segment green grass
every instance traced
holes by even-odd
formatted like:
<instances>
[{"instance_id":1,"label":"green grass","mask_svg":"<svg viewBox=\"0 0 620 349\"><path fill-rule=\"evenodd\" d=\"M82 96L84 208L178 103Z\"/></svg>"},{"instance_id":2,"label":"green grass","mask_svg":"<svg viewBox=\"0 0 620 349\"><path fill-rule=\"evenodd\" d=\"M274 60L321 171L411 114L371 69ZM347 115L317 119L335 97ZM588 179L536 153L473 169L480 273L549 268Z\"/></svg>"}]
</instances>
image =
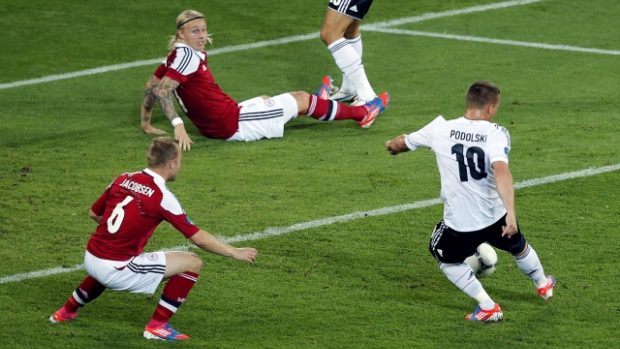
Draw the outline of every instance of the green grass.
<instances>
[{"instance_id":1,"label":"green grass","mask_svg":"<svg viewBox=\"0 0 620 349\"><path fill-rule=\"evenodd\" d=\"M446 280L427 251L428 238L442 211L438 206L324 226L242 244L257 247L262 254L253 266L198 252L206 262L201 279L172 323L195 338L179 347L248 348L374 348L517 347L614 348L620 332L620 305L617 288L619 200L616 189L619 171L518 190L517 205L520 225L548 271L558 277L557 297L544 304L507 255L501 254L497 272L482 283L506 311L504 323L477 327L462 320L475 304ZM346 122L323 124L303 117L287 125L284 139L234 144L202 138L194 127L188 126L195 147L184 156L181 176L170 186L197 225L219 235L230 236L361 211L436 198L440 187L433 153L424 150L391 158L383 149L385 139L420 128L438 114L453 118L463 112L463 93L474 79L489 79L501 85L503 102L497 121L509 128L512 138L511 168L516 181L620 163L620 118L617 114L619 57L367 32L363 33L365 67L375 89L391 91L393 104L369 131ZM143 67L0 91L0 277L82 262L84 246L95 225L87 217L88 208L116 174L144 167L144 152L150 137L140 132L138 114L143 85L155 67ZM0 21L4 46L2 83L163 56L175 15L188 6L206 12L216 48L318 31L325 9L325 1L211 2L207 5L176 1L82 3L56 0L5 4L11 14ZM14 348L115 347L153 347L141 338L142 327L151 314L157 299L110 291L81 311L80 319L68 325L51 326L46 319L81 281L84 272L73 272L0 285L3 336L0 347ZM551 0L525 6L438 19L402 26L407 29L618 50L615 0L599 0L589 3ZM313 91L325 72L341 78L327 51L318 39L209 57L217 82L238 101L259 95L298 90ZM367 18L368 23L488 3L493 1L408 1L375 2ZM186 241L168 225L163 223L148 246L149 250L181 245ZM160 111L155 112L155 126L171 130Z\"/></svg>"}]
</instances>

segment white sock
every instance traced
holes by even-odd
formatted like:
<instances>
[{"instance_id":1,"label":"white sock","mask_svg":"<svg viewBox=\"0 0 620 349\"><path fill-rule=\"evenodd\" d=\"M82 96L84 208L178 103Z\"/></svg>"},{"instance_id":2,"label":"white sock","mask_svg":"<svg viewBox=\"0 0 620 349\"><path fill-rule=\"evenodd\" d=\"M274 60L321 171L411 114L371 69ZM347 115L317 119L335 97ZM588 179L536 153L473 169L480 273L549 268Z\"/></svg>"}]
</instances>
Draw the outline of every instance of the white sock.
<instances>
[{"instance_id":1,"label":"white sock","mask_svg":"<svg viewBox=\"0 0 620 349\"><path fill-rule=\"evenodd\" d=\"M514 257L517 265L522 272L526 275L533 281L537 288L541 288L547 284L547 278L545 274L542 266L538 256L535 250L528 244L524 253L520 255Z\"/></svg>"},{"instance_id":2,"label":"white sock","mask_svg":"<svg viewBox=\"0 0 620 349\"><path fill-rule=\"evenodd\" d=\"M362 38L360 34L358 37L352 39L348 39L348 41L352 47L356 50L360 58L363 62L363 51ZM341 84L340 90L348 93L355 92L355 88L353 84L347 76L343 75L342 86Z\"/></svg>"},{"instance_id":3,"label":"white sock","mask_svg":"<svg viewBox=\"0 0 620 349\"><path fill-rule=\"evenodd\" d=\"M351 43L346 38L342 38L327 46L330 52L334 58L335 62L342 72L345 79L348 79L349 83L355 88L355 91L360 99L369 101L373 99L376 95L367 78L362 62L361 57Z\"/></svg>"},{"instance_id":4,"label":"white sock","mask_svg":"<svg viewBox=\"0 0 620 349\"><path fill-rule=\"evenodd\" d=\"M466 294L477 301L480 307L487 310L491 309L495 306L495 302L490 297L484 289L471 268L466 263L453 264L441 263L439 267L449 280Z\"/></svg>"}]
</instances>

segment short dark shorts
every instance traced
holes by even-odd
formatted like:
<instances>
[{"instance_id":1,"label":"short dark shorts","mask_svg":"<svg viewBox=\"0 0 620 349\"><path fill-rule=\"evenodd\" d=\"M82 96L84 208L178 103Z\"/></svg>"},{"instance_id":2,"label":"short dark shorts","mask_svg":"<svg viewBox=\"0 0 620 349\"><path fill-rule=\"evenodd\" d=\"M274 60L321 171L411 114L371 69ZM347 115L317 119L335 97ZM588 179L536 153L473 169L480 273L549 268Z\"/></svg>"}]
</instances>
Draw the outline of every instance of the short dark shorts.
<instances>
[{"instance_id":1,"label":"short dark shorts","mask_svg":"<svg viewBox=\"0 0 620 349\"><path fill-rule=\"evenodd\" d=\"M488 227L481 230L470 232L458 232L448 227L443 220L437 224L431 236L429 244L429 250L436 260L445 263L461 263L468 257L474 254L477 248L481 243L486 242L495 247L515 255L521 252L525 247L527 243L525 237L520 231L508 238L502 236L502 228L505 224L506 215L495 223Z\"/></svg>"},{"instance_id":2,"label":"short dark shorts","mask_svg":"<svg viewBox=\"0 0 620 349\"><path fill-rule=\"evenodd\" d=\"M341 13L359 20L362 20L369 10L372 4L373 0L330 0L328 6L331 9Z\"/></svg>"}]
</instances>

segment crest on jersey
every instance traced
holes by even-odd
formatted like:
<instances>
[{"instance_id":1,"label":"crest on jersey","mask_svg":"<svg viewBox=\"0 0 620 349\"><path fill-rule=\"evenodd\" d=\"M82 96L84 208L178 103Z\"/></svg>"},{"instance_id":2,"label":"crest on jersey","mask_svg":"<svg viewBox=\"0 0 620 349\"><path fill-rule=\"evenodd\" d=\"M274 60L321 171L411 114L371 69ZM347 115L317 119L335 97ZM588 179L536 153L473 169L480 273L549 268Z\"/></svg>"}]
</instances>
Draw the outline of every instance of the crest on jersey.
<instances>
[{"instance_id":1,"label":"crest on jersey","mask_svg":"<svg viewBox=\"0 0 620 349\"><path fill-rule=\"evenodd\" d=\"M268 107L274 107L275 105L275 101L271 98L269 98L264 100L264 104Z\"/></svg>"},{"instance_id":2,"label":"crest on jersey","mask_svg":"<svg viewBox=\"0 0 620 349\"><path fill-rule=\"evenodd\" d=\"M152 261L156 261L158 259L158 255L155 253L147 253L146 256L148 260Z\"/></svg>"}]
</instances>

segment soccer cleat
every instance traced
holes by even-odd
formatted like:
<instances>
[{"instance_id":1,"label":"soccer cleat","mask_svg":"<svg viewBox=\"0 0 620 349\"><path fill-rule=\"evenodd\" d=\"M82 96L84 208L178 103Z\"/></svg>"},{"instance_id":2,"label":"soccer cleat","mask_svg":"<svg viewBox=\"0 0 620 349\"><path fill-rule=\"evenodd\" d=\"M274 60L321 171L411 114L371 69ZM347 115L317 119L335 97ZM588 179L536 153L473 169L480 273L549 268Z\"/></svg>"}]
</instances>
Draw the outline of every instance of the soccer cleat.
<instances>
[{"instance_id":1,"label":"soccer cleat","mask_svg":"<svg viewBox=\"0 0 620 349\"><path fill-rule=\"evenodd\" d=\"M330 97L330 93L333 87L333 79L328 75L327 75L322 78L322 84L318 91L313 94L322 99L329 99Z\"/></svg>"},{"instance_id":2,"label":"soccer cleat","mask_svg":"<svg viewBox=\"0 0 620 349\"><path fill-rule=\"evenodd\" d=\"M475 308L474 312L466 316L466 320L472 321L491 322L497 322L503 319L503 313L500 305L496 303L493 309L487 310L481 309L479 306Z\"/></svg>"},{"instance_id":3,"label":"soccer cleat","mask_svg":"<svg viewBox=\"0 0 620 349\"><path fill-rule=\"evenodd\" d=\"M78 312L72 313L70 313L65 310L63 306L55 312L49 317L50 322L56 324L56 323L67 322L73 320L78 316Z\"/></svg>"},{"instance_id":4,"label":"soccer cleat","mask_svg":"<svg viewBox=\"0 0 620 349\"><path fill-rule=\"evenodd\" d=\"M373 100L369 101L361 99L357 96L351 101L350 105L353 106L362 106L371 102Z\"/></svg>"},{"instance_id":5,"label":"soccer cleat","mask_svg":"<svg viewBox=\"0 0 620 349\"><path fill-rule=\"evenodd\" d=\"M351 92L343 91L339 88L335 86L333 86L330 92L329 99L339 102L350 102L356 99L357 95L355 92Z\"/></svg>"},{"instance_id":6,"label":"soccer cleat","mask_svg":"<svg viewBox=\"0 0 620 349\"><path fill-rule=\"evenodd\" d=\"M367 109L367 113L361 121L356 121L359 126L363 128L369 128L374 122L379 114L384 111L388 104L390 100L390 96L388 92L383 92L377 97L368 103L363 106Z\"/></svg>"},{"instance_id":7,"label":"soccer cleat","mask_svg":"<svg viewBox=\"0 0 620 349\"><path fill-rule=\"evenodd\" d=\"M143 335L146 339L171 341L182 340L186 340L190 339L190 336L179 332L173 328L170 324L166 324L159 327L145 327Z\"/></svg>"},{"instance_id":8,"label":"soccer cleat","mask_svg":"<svg viewBox=\"0 0 620 349\"><path fill-rule=\"evenodd\" d=\"M546 285L542 287L537 289L539 296L545 300L547 300L553 297L553 289L556 283L555 277L551 275L547 275L547 279L548 281Z\"/></svg>"}]
</instances>

